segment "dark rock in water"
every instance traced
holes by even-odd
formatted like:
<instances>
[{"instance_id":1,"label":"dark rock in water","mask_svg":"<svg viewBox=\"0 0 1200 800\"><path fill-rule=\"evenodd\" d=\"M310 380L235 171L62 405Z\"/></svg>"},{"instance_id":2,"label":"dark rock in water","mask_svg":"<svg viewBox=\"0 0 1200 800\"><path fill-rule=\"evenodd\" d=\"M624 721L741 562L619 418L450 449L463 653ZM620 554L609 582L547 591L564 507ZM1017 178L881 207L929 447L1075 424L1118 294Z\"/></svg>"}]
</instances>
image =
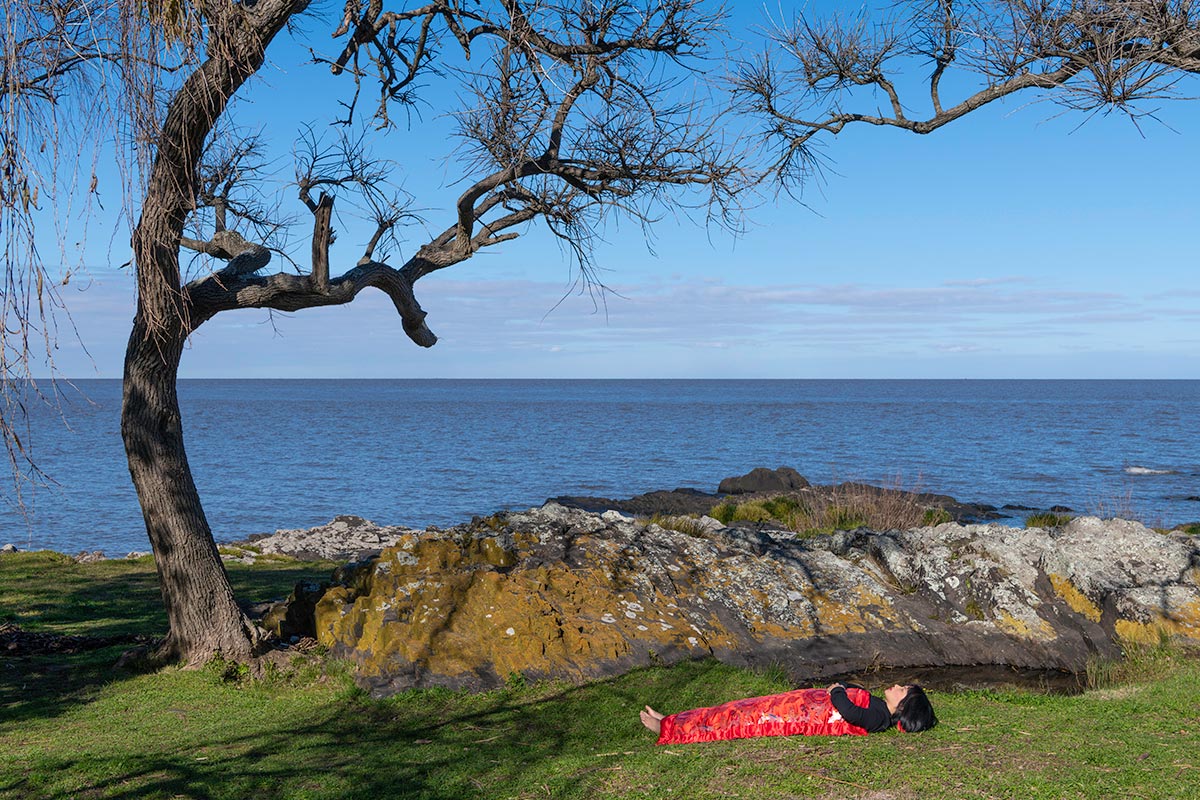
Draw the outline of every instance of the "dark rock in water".
<instances>
[{"instance_id":1,"label":"dark rock in water","mask_svg":"<svg viewBox=\"0 0 1200 800\"><path fill-rule=\"evenodd\" d=\"M624 500L585 496L564 496L548 499L547 502L595 513L614 511L631 516L680 515L705 514L720 502L720 497L693 488L679 488L672 491L654 491Z\"/></svg>"},{"instance_id":2,"label":"dark rock in water","mask_svg":"<svg viewBox=\"0 0 1200 800\"><path fill-rule=\"evenodd\" d=\"M503 684L511 675L589 681L641 666L705 657L745 666L785 665L794 680L888 668L1001 665L1023 669L1079 672L1092 657L1117 657L1124 642L1155 642L1162 633L1200 640L1200 548L1194 536L1162 535L1130 521L1080 518L1053 530L947 523L931 528L876 533L864 530L807 538L783 531L726 528L710 518L677 530L635 521L612 511L599 515L548 503L544 508L487 519L484 524L407 533L375 560L342 568L315 605L315 637L335 655L355 662L360 684L380 695L414 686L484 688Z\"/></svg>"},{"instance_id":3,"label":"dark rock in water","mask_svg":"<svg viewBox=\"0 0 1200 800\"><path fill-rule=\"evenodd\" d=\"M1002 519L1006 516L1001 514L996 507L988 504L980 504L959 502L951 498L946 502L929 503L947 510L955 521L967 523L984 522ZM919 497L924 501L924 494Z\"/></svg>"},{"instance_id":4,"label":"dark rock in water","mask_svg":"<svg viewBox=\"0 0 1200 800\"><path fill-rule=\"evenodd\" d=\"M562 496L549 498L546 502L595 513L614 511L635 517L672 516L697 516L707 514L730 494L737 494L736 502L783 494L800 495L809 493L830 494L846 490L874 493L897 493L910 497L923 506L944 509L954 520L968 522L988 521L1002 518L995 507L990 505L961 502L950 496L930 493L914 493L882 488L860 483L843 483L836 487L812 485L793 469L782 467L778 470L758 468L739 478L727 478L720 482L720 494L713 494L690 488L679 488L672 491L654 491L623 500L590 496Z\"/></svg>"},{"instance_id":5,"label":"dark rock in water","mask_svg":"<svg viewBox=\"0 0 1200 800\"><path fill-rule=\"evenodd\" d=\"M1063 505L1054 505L1047 510L1054 513L1074 513L1074 509Z\"/></svg>"},{"instance_id":6,"label":"dark rock in water","mask_svg":"<svg viewBox=\"0 0 1200 800\"><path fill-rule=\"evenodd\" d=\"M1005 504L1002 508L1002 510L1017 511L1024 512L1037 510L1036 508L1024 505L1016 504Z\"/></svg>"},{"instance_id":7,"label":"dark rock in water","mask_svg":"<svg viewBox=\"0 0 1200 800\"><path fill-rule=\"evenodd\" d=\"M805 488L810 485L809 481L791 467L781 467L775 470L759 467L742 476L726 478L720 482L718 489L719 494L736 494L782 492Z\"/></svg>"}]
</instances>

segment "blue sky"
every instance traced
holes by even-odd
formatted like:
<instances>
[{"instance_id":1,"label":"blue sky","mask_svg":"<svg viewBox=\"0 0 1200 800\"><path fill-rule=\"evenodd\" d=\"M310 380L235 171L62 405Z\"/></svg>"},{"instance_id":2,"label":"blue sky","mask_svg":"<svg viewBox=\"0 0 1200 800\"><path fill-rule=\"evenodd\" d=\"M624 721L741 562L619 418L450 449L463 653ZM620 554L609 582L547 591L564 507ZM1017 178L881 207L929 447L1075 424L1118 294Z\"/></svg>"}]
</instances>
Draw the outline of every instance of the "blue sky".
<instances>
[{"instance_id":1,"label":"blue sky","mask_svg":"<svg viewBox=\"0 0 1200 800\"><path fill-rule=\"evenodd\" d=\"M368 291L350 306L285 315L254 311L222 314L199 330L182 364L181 377L863 377L1200 378L1200 291L1195 268L1200 215L1192 188L1200 183L1200 101L1163 101L1139 129L1118 115L1083 120L1028 97L989 107L926 137L879 129L849 129L824 147L833 165L824 182L805 191L807 208L789 199L767 200L748 214L748 231L739 238L670 216L655 226L650 248L637 224L610 225L594 257L613 292L601 306L571 290L576 276L569 256L539 231L420 281L416 291L441 342L429 351L411 345L384 296ZM89 269L63 290L85 351L64 328L56 358L59 373L74 377L118 377L134 305L133 278L112 266L129 258L93 225L85 257ZM241 118L269 120L267 135L282 154L329 80L318 68L291 65L289 42L249 93ZM443 162L446 121L429 108L418 122L379 140L382 153L404 152L405 184L434 230L443 226L453 170ZM345 220L340 227L347 258L364 233ZM1200 80L1178 86L1181 94L1200 95ZM732 22L743 27L758 16L742 9Z\"/></svg>"}]
</instances>

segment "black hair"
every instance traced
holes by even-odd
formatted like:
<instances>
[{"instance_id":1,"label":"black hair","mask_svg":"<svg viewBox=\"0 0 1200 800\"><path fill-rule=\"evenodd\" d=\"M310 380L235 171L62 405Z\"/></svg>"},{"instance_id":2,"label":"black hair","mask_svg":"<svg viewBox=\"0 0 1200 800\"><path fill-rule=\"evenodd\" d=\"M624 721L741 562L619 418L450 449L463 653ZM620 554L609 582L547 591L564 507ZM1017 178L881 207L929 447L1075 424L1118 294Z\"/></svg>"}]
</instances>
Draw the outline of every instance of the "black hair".
<instances>
[{"instance_id":1,"label":"black hair","mask_svg":"<svg viewBox=\"0 0 1200 800\"><path fill-rule=\"evenodd\" d=\"M937 725L937 719L930 702L924 690L919 685L911 685L907 694L898 704L896 710L892 716L892 721L898 724L901 731L911 733L919 732L931 729Z\"/></svg>"}]
</instances>

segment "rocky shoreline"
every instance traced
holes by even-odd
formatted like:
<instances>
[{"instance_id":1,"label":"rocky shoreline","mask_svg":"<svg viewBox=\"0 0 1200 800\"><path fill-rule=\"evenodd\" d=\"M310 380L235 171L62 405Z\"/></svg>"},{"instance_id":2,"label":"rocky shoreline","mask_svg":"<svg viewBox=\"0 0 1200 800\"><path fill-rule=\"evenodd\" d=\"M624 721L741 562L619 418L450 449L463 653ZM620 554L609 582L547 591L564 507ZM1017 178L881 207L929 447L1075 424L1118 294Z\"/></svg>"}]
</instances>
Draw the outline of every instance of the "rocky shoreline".
<instances>
[{"instance_id":1,"label":"rocky shoreline","mask_svg":"<svg viewBox=\"0 0 1200 800\"><path fill-rule=\"evenodd\" d=\"M814 485L793 468L784 466L776 469L756 468L744 475L724 478L714 492L690 487L654 491L624 499L567 495L548 498L546 502L599 514L610 511L636 518L687 516L703 517L724 501L746 502L782 495L829 497L857 488L896 494L923 508L944 511L946 520L969 524L1010 520L1021 521L1033 514L1074 514L1075 510L1062 504L1043 509L1010 504L999 506L961 501L948 495L869 486L852 482L833 485ZM280 555L300 560L353 562L376 556L404 536L425 530L399 525L380 525L355 515L340 515L324 525L305 529L281 529L271 533L253 534L245 539L218 543L225 558L251 562L259 555ZM150 555L149 551L134 551L122 556L108 556L101 550L79 552L71 557L80 563L116 558L135 559ZM761 523L738 521L732 524L744 527L772 527ZM11 543L0 546L0 553L21 551ZM1200 525L1200 521L1176 526L1177 531ZM441 530L434 525L426 530Z\"/></svg>"},{"instance_id":2,"label":"rocky shoreline","mask_svg":"<svg viewBox=\"0 0 1200 800\"><path fill-rule=\"evenodd\" d=\"M813 485L791 467L774 469L757 468L744 475L723 479L715 493L693 488L654 491L624 499L584 496L559 496L546 499L546 503L597 514L615 512L638 520L689 516L711 526L720 524L707 515L723 502L753 503L757 499L785 496L835 497L840 493L856 490L887 492L923 509L946 512L938 520L969 524L999 522L1011 519L1019 523L1032 514L1073 514L1075 509L1060 505L1042 509L1011 505L999 507L986 504L964 502L950 496L924 492L911 492L856 483ZM352 562L374 557L403 537L443 529L433 526L422 530L405 526L382 526L358 516L342 515L325 525L306 529L283 529L271 534L256 534L242 541L223 544L230 557L252 562L258 554L286 556L302 560L322 560ZM733 521L731 526L757 530L779 529L782 525L768 521L741 521ZM472 525L485 518L476 516Z\"/></svg>"},{"instance_id":3,"label":"rocky shoreline","mask_svg":"<svg viewBox=\"0 0 1200 800\"><path fill-rule=\"evenodd\" d=\"M289 600L266 611L262 623L284 638L314 639L336 656L355 662L358 683L379 696L421 685L484 689L513 679L595 680L645 666L703 657L751 667L781 666L801 684L826 676L896 675L912 681L931 669L942 676L1023 673L1068 689L1093 658L1116 658L1129 642L1155 642L1164 635L1200 642L1200 537L1180 531L1158 532L1133 521L1048 514L1038 526L1012 527L994 522L1001 510L931 494L916 494L854 484L812 486L793 470L761 470L724 482L716 494L687 488L622 499L559 497L528 511L502 512L448 528L385 527L348 515L318 528L260 536L226 551L246 561L271 555L344 561L327 583L298 585ZM799 532L757 511L785 514L792 505L860 497L901 504L933 522L880 528L863 525Z\"/></svg>"},{"instance_id":4,"label":"rocky shoreline","mask_svg":"<svg viewBox=\"0 0 1200 800\"><path fill-rule=\"evenodd\" d=\"M1067 683L1094 658L1115 658L1129 642L1153 642L1166 635L1200 643L1200 540L1195 531L1156 531L1133 521L1047 514L1023 528L995 523L1002 510L939 495L852 484L816 487L789 468L729 478L713 494L694 489L653 492L633 498L558 497L528 511L505 511L448 528L383 526L349 514L312 529L279 531L220 546L223 558L250 563L272 557L341 563L327 582L298 585L286 601L260 604L252 614L284 641L318 642L334 655L355 662L358 683L378 695L424 685L484 689L512 679L590 681L645 666L703 657L751 667L781 666L797 681L866 673L917 676L925 669L1062 675ZM905 513L882 518L908 522L866 524L854 502ZM78 560L95 560L103 554L83 553Z\"/></svg>"},{"instance_id":5,"label":"rocky shoreline","mask_svg":"<svg viewBox=\"0 0 1200 800\"><path fill-rule=\"evenodd\" d=\"M337 569L329 583L299 585L289 601L267 612L262 622L283 637L312 637L336 656L355 662L358 682L379 696L422 685L483 690L512 679L590 681L637 668L703 657L749 667L781 667L797 682L827 676L940 668L1081 672L1092 658L1117 658L1129 642L1155 643L1163 635L1200 643L1200 540L1184 533L1161 534L1134 522L1081 517L1048 529L954 522L908 530L854 530L807 536L767 526L726 526L709 516L697 521L635 519L611 510L599 514L553 503L525 512L504 513L451 528L409 532L377 556Z\"/></svg>"},{"instance_id":6,"label":"rocky shoreline","mask_svg":"<svg viewBox=\"0 0 1200 800\"><path fill-rule=\"evenodd\" d=\"M549 498L546 503L597 514L613 512L632 518L646 518L692 516L703 522L706 515L723 502L747 503L759 499L799 493L828 496L854 488L893 493L924 509L939 509L946 512L946 519L966 523L986 522L1002 519L1004 515L994 506L961 502L946 495L907 492L852 483L824 486L811 484L792 468L782 467L776 470L757 468L746 475L724 479L715 493L693 488L655 491L625 499L584 496L561 496ZM282 529L270 534L255 534L244 540L221 544L226 557L251 562L260 555L279 555L297 559L353 562L374 557L404 537L443 530L435 525L422 530L405 526L382 526L356 515L340 515L326 525L305 529ZM733 526L755 529L778 527L767 522L736 521ZM720 523L710 517L708 525L720 527ZM472 521L473 525L486 518L477 516Z\"/></svg>"}]
</instances>

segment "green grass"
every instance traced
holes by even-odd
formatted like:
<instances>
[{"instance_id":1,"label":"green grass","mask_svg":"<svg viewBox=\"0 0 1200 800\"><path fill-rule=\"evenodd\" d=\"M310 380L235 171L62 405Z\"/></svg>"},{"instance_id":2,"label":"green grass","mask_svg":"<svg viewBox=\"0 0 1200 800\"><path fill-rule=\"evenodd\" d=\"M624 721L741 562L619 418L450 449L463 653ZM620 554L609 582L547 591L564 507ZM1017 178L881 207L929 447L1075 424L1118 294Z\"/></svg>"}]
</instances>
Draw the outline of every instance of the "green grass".
<instances>
[{"instance_id":1,"label":"green grass","mask_svg":"<svg viewBox=\"0 0 1200 800\"><path fill-rule=\"evenodd\" d=\"M71 656L0 660L0 798L429 798L824 798L1027 798L1194 797L1200 765L1200 664L1170 651L1156 653L1150 681L1134 666L1116 687L1069 697L1014 691L932 693L942 725L926 734L831 738L791 737L656 748L635 713L647 701L666 712L789 688L779 668L757 673L704 661L643 670L584 686L514 683L502 690L476 695L439 690L414 691L376 702L354 687L343 664L306 665L254 681L216 664L198 671L170 670L134 676L107 669L120 648ZM77 565L41 556L0 557L0 610L15 614L25 598L40 606L20 613L29 628L91 633L86 611L68 606L90 596L100 624L109 630L157 631L158 610L142 607L154 582L146 564ZM282 595L285 575L273 565L233 571L245 596ZM138 599L119 597L118 586L126 586Z\"/></svg>"},{"instance_id":2,"label":"green grass","mask_svg":"<svg viewBox=\"0 0 1200 800\"><path fill-rule=\"evenodd\" d=\"M953 521L953 517L950 512L943 508L932 508L924 510L921 523L922 527L930 527L939 525Z\"/></svg>"},{"instance_id":3,"label":"green grass","mask_svg":"<svg viewBox=\"0 0 1200 800\"><path fill-rule=\"evenodd\" d=\"M1071 521L1072 517L1068 515L1049 512L1044 512L1029 516L1025 521L1025 528L1048 528L1059 527L1065 525Z\"/></svg>"},{"instance_id":4,"label":"green grass","mask_svg":"<svg viewBox=\"0 0 1200 800\"><path fill-rule=\"evenodd\" d=\"M697 518L685 515L670 515L656 514L651 517L638 519L640 523L648 525L655 524L665 529L671 530L691 536L705 538L709 537L709 532L700 522Z\"/></svg>"},{"instance_id":5,"label":"green grass","mask_svg":"<svg viewBox=\"0 0 1200 800\"><path fill-rule=\"evenodd\" d=\"M102 636L125 634L162 634L166 624L153 559L148 556L134 560L115 559L87 564L76 564L71 557L48 551L0 555L0 623L18 623L24 630ZM298 581L328 579L335 565L330 562L301 562L276 556L253 565L226 563L226 569L240 601L256 602L286 597Z\"/></svg>"}]
</instances>

